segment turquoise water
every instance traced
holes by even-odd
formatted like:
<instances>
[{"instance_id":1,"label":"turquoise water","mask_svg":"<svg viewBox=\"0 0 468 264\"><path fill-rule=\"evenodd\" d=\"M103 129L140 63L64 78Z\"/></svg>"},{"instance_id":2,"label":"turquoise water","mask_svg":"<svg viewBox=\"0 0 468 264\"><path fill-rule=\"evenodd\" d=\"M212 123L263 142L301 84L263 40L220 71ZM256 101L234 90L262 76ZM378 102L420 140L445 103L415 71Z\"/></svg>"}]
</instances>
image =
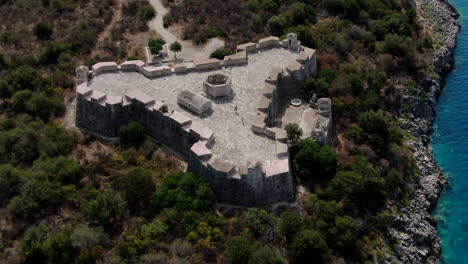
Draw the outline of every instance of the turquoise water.
<instances>
[{"instance_id":1,"label":"turquoise water","mask_svg":"<svg viewBox=\"0 0 468 264\"><path fill-rule=\"evenodd\" d=\"M442 240L442 256L441 263L468 263L468 0L449 0L460 11L462 27L459 35L455 54L456 66L454 70L446 79L447 83L438 103L437 116L435 123L435 131L433 138L432 145L436 159L451 183L451 188L447 188L442 194L435 212L436 217L440 220L438 229Z\"/></svg>"}]
</instances>

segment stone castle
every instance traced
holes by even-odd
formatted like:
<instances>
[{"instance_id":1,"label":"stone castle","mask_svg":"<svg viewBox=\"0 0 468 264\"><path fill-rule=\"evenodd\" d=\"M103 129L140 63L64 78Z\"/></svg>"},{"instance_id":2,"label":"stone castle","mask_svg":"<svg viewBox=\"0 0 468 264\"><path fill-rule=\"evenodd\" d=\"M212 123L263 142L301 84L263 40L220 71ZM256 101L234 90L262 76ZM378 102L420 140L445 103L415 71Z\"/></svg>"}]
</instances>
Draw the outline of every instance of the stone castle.
<instances>
[{"instance_id":1,"label":"stone castle","mask_svg":"<svg viewBox=\"0 0 468 264\"><path fill-rule=\"evenodd\" d=\"M324 144L328 143L331 126L331 101L325 97L299 106L290 104L290 99L301 97L303 81L316 73L316 56L315 51L300 44L295 34L289 34L287 39L281 40L276 37L267 37L258 42L238 45L236 54L225 57L222 61L216 59L165 66L145 66L144 61L126 61L119 65L114 62L101 62L93 65L91 72L84 65L76 69L77 90L76 125L80 128L100 136L112 138L117 137L119 128L131 121L140 122L145 128L147 134L184 156L188 162L187 170L207 179L216 194L219 203L247 206L266 206L281 202L290 202L295 200L295 187L291 174L286 132L283 127L288 123L299 123L304 132L303 137L314 139Z\"/></svg>"}]
</instances>

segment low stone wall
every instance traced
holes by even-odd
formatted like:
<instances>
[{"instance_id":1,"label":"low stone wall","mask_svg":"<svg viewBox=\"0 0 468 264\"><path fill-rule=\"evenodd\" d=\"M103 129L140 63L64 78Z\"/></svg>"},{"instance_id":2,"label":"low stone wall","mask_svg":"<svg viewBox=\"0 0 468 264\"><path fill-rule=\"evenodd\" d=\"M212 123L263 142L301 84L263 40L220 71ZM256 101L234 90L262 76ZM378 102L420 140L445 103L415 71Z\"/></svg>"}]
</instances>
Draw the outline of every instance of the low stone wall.
<instances>
[{"instance_id":1,"label":"low stone wall","mask_svg":"<svg viewBox=\"0 0 468 264\"><path fill-rule=\"evenodd\" d=\"M212 186L219 202L223 203L247 206L265 206L280 202L294 201L295 195L293 180L290 173L290 164L285 131L279 128L267 126L269 119L273 120L279 108L279 99L283 91L282 80L305 76L316 74L315 51L304 47L305 53L298 53L298 62L301 66L294 71L289 72L285 69L273 69L266 81L262 91L263 97L259 99L257 118L252 127L254 132L263 134L275 141L278 160L272 164L263 166L259 163L256 167L250 168L228 163L222 160L214 159L210 149L216 140L212 130L176 111L172 111L163 103L138 91L134 91L121 96L112 96L90 89L85 78L88 74L82 66L77 73L77 97L76 126L105 137L117 137L119 128L131 121L137 121L145 127L146 133L184 156L188 159L188 170L201 177L205 177ZM215 70L222 67L248 63L248 53L267 48L292 48L297 46L299 42L281 41L276 37L269 37L256 42L238 46L238 53L227 57L222 61L211 59L191 65L181 64L173 66L145 67L143 61L128 61L118 65L113 62L103 62L93 65L91 76L96 76L105 72L124 71L140 72L147 77L154 78L170 74L176 74L196 70Z\"/></svg>"}]
</instances>

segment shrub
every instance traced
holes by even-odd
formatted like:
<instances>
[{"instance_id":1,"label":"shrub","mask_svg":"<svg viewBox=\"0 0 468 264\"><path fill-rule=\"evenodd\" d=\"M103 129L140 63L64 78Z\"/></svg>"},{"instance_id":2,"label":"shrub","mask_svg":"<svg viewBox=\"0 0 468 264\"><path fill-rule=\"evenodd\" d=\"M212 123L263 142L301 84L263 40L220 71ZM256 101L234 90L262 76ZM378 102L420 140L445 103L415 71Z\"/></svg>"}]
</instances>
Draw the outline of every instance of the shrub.
<instances>
[{"instance_id":1,"label":"shrub","mask_svg":"<svg viewBox=\"0 0 468 264\"><path fill-rule=\"evenodd\" d=\"M15 195L19 194L21 184L26 176L27 178L26 172L16 168L9 164L0 165L0 204L9 201L9 199Z\"/></svg>"},{"instance_id":2,"label":"shrub","mask_svg":"<svg viewBox=\"0 0 468 264\"><path fill-rule=\"evenodd\" d=\"M267 25L269 29L272 34L278 36L282 35L284 30L287 26L288 24L287 19L283 16L273 16L267 21Z\"/></svg>"},{"instance_id":3,"label":"shrub","mask_svg":"<svg viewBox=\"0 0 468 264\"><path fill-rule=\"evenodd\" d=\"M295 156L293 160L293 165L295 170L301 178L309 178L315 175L322 178L331 178L336 172L338 164L338 159L335 153L330 147L326 146L321 146L317 143L311 140L306 139L299 141L299 151Z\"/></svg>"},{"instance_id":4,"label":"shrub","mask_svg":"<svg viewBox=\"0 0 468 264\"><path fill-rule=\"evenodd\" d=\"M395 34L387 34L383 43L383 51L392 55L405 58L409 56L412 51L412 41L409 37L405 37L399 36Z\"/></svg>"},{"instance_id":5,"label":"shrub","mask_svg":"<svg viewBox=\"0 0 468 264\"><path fill-rule=\"evenodd\" d=\"M176 53L181 51L182 49L182 47L180 43L176 41L170 45L170 50L172 51L176 54ZM174 56L176 57L176 55Z\"/></svg>"},{"instance_id":6,"label":"shrub","mask_svg":"<svg viewBox=\"0 0 468 264\"><path fill-rule=\"evenodd\" d=\"M54 208L65 198L65 193L62 189L59 183L50 181L43 175L35 175L32 177L28 178L21 188L21 194L12 198L8 205L8 209L15 214L24 217L31 217L43 215L45 209Z\"/></svg>"},{"instance_id":7,"label":"shrub","mask_svg":"<svg viewBox=\"0 0 468 264\"><path fill-rule=\"evenodd\" d=\"M52 26L48 24L43 22L39 22L34 26L33 31L34 35L40 40L45 40L50 38L53 33L53 31Z\"/></svg>"},{"instance_id":8,"label":"shrub","mask_svg":"<svg viewBox=\"0 0 468 264\"><path fill-rule=\"evenodd\" d=\"M137 16L140 21L146 21L150 20L155 16L156 12L154 8L151 5L147 4L145 5L141 5L138 7Z\"/></svg>"},{"instance_id":9,"label":"shrub","mask_svg":"<svg viewBox=\"0 0 468 264\"><path fill-rule=\"evenodd\" d=\"M91 228L86 225L82 225L84 226L79 226L75 228L70 236L72 245L74 248L82 250L83 249L90 249L100 244L104 240L105 236L102 228Z\"/></svg>"},{"instance_id":10,"label":"shrub","mask_svg":"<svg viewBox=\"0 0 468 264\"><path fill-rule=\"evenodd\" d=\"M30 261L39 262L44 262L46 258L42 249L42 243L47 240L49 229L44 223L39 225L30 227L25 233L21 245L21 252L26 258L26 262Z\"/></svg>"},{"instance_id":11,"label":"shrub","mask_svg":"<svg viewBox=\"0 0 468 264\"><path fill-rule=\"evenodd\" d=\"M38 143L38 149L42 155L45 155L49 157L54 157L62 155L67 155L71 151L76 139L74 135L72 136L67 133L64 129L57 125L47 125L43 131L43 134Z\"/></svg>"},{"instance_id":12,"label":"shrub","mask_svg":"<svg viewBox=\"0 0 468 264\"><path fill-rule=\"evenodd\" d=\"M123 196L128 205L130 209L135 210L142 208L146 208L150 200L149 198L153 195L156 190L154 183L151 177L152 173L151 171L140 167L131 168L130 171L121 177L118 184L120 188L123 192Z\"/></svg>"},{"instance_id":13,"label":"shrub","mask_svg":"<svg viewBox=\"0 0 468 264\"><path fill-rule=\"evenodd\" d=\"M303 132L302 128L300 128L298 124L294 123L290 123L285 126L286 133L287 131L287 136L289 141L294 143L298 141L303 134Z\"/></svg>"},{"instance_id":14,"label":"shrub","mask_svg":"<svg viewBox=\"0 0 468 264\"><path fill-rule=\"evenodd\" d=\"M304 25L297 25L299 26L291 27L285 30L285 32L291 33L296 33L297 35L299 40L301 40L301 44L311 48L317 48L318 46L318 41L316 37L312 32L309 27L308 27Z\"/></svg>"},{"instance_id":15,"label":"shrub","mask_svg":"<svg viewBox=\"0 0 468 264\"><path fill-rule=\"evenodd\" d=\"M287 260L281 256L280 252L277 250L267 246L263 246L263 247L258 248L252 255L248 263L251 264L286 264Z\"/></svg>"},{"instance_id":16,"label":"shrub","mask_svg":"<svg viewBox=\"0 0 468 264\"><path fill-rule=\"evenodd\" d=\"M81 168L79 164L75 161L68 158L64 156L60 156L53 158L44 158L37 160L34 164L34 168L38 169L51 174L53 179L61 183L62 185L77 184L81 178L82 174Z\"/></svg>"},{"instance_id":17,"label":"shrub","mask_svg":"<svg viewBox=\"0 0 468 264\"><path fill-rule=\"evenodd\" d=\"M310 78L304 81L304 88L307 93L311 95L316 94L318 98L324 97L328 96L328 90L330 86L326 79L322 78L319 79L315 78Z\"/></svg>"},{"instance_id":18,"label":"shrub","mask_svg":"<svg viewBox=\"0 0 468 264\"><path fill-rule=\"evenodd\" d=\"M214 51L210 54L210 58L215 58L221 60L223 60L225 56L231 55L233 53L227 50L219 49Z\"/></svg>"},{"instance_id":19,"label":"shrub","mask_svg":"<svg viewBox=\"0 0 468 264\"><path fill-rule=\"evenodd\" d=\"M165 43L165 41L161 39L157 38L153 38L155 39L149 39L148 43L148 47L149 47L151 53L155 55L159 53L163 47L163 46Z\"/></svg>"},{"instance_id":20,"label":"shrub","mask_svg":"<svg viewBox=\"0 0 468 264\"><path fill-rule=\"evenodd\" d=\"M64 263L62 264L70 263L74 258L74 252L69 234L63 232L59 232L50 236L43 244L42 248L45 255L47 256L48 262L53 263L58 263L56 264Z\"/></svg>"},{"instance_id":21,"label":"shrub","mask_svg":"<svg viewBox=\"0 0 468 264\"><path fill-rule=\"evenodd\" d=\"M241 236L237 236L233 237L227 241L226 246L224 253L225 256L228 264L243 264L248 262L251 256L255 249L255 247L253 243L243 235Z\"/></svg>"},{"instance_id":22,"label":"shrub","mask_svg":"<svg viewBox=\"0 0 468 264\"><path fill-rule=\"evenodd\" d=\"M144 142L145 137L144 128L140 123L136 122L131 122L126 125L121 127L119 130L119 135L121 140L123 144L128 145L135 145L133 146L139 145Z\"/></svg>"},{"instance_id":23,"label":"shrub","mask_svg":"<svg viewBox=\"0 0 468 264\"><path fill-rule=\"evenodd\" d=\"M278 224L278 219L274 216L265 210L261 209L253 208L249 208L246 213L245 217L247 226L252 233L256 238L260 238L265 241L271 240L275 237L276 233L276 229Z\"/></svg>"},{"instance_id":24,"label":"shrub","mask_svg":"<svg viewBox=\"0 0 468 264\"><path fill-rule=\"evenodd\" d=\"M165 178L160 190L155 193L153 200L154 204L161 209L168 208L174 208L180 210L208 210L213 208L216 198L213 191L204 178L195 177L192 173L186 173L180 172L178 173L171 173Z\"/></svg>"},{"instance_id":25,"label":"shrub","mask_svg":"<svg viewBox=\"0 0 468 264\"><path fill-rule=\"evenodd\" d=\"M97 197L84 203L82 210L84 215L90 222L103 225L107 225L113 223L120 220L123 215L123 204L121 198L117 194L112 191L105 191L107 192L97 194Z\"/></svg>"},{"instance_id":26,"label":"shrub","mask_svg":"<svg viewBox=\"0 0 468 264\"><path fill-rule=\"evenodd\" d=\"M319 263L323 263L325 258L329 253L328 247L324 239L321 234L317 231L313 230L304 230L295 235L292 243L290 247L289 253L293 259L295 263L308 263L311 259Z\"/></svg>"},{"instance_id":27,"label":"shrub","mask_svg":"<svg viewBox=\"0 0 468 264\"><path fill-rule=\"evenodd\" d=\"M304 222L303 220L298 214L290 212L283 212L280 217L279 228L279 232L289 240L298 232L304 228Z\"/></svg>"}]
</instances>

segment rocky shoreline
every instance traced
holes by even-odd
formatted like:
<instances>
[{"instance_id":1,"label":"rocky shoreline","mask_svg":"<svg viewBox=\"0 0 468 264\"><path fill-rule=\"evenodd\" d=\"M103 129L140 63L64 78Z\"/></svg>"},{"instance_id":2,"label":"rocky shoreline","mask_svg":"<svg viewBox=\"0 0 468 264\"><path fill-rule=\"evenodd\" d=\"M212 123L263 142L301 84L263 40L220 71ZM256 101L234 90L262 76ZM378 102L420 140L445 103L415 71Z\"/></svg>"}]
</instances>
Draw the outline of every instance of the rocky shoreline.
<instances>
[{"instance_id":1,"label":"rocky shoreline","mask_svg":"<svg viewBox=\"0 0 468 264\"><path fill-rule=\"evenodd\" d=\"M419 96L411 95L404 96L404 102L413 105L413 110L403 121L402 128L406 129L414 136L414 140L406 142L413 148L415 158L420 170L420 176L414 188L415 192L408 206L403 206L399 208L402 214L395 217L395 226L389 229L388 233L394 250L394 255L386 259L382 263L437 263L441 254L440 239L437 232L437 222L431 213L444 186L447 182L436 163L429 145L436 113L435 111L436 101L442 90L445 83L444 79L454 66L454 57L453 53L456 43L456 39L460 26L458 19L459 15L456 9L446 0L415 0L420 18L420 23L427 28L431 28L435 35L434 40L436 50L429 58L434 70L433 76L418 80L418 86ZM421 93L426 95L421 97Z\"/></svg>"}]
</instances>

